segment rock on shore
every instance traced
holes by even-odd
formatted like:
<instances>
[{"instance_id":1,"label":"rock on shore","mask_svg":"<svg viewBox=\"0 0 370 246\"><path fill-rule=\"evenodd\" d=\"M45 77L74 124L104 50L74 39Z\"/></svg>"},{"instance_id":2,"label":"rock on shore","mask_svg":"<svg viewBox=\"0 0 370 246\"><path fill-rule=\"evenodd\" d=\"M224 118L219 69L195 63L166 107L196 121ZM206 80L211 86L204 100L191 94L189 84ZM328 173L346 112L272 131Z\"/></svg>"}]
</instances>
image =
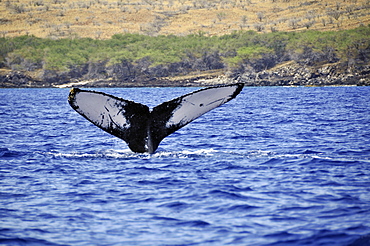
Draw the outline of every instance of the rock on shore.
<instances>
[{"instance_id":1,"label":"rock on shore","mask_svg":"<svg viewBox=\"0 0 370 246\"><path fill-rule=\"evenodd\" d=\"M354 67L345 70L339 64L327 64L319 67L309 66L301 66L296 63L291 62L288 64L260 72L247 72L241 75L241 79L246 85L253 86L318 86L341 85L349 85L366 86L370 85L370 66Z\"/></svg>"}]
</instances>

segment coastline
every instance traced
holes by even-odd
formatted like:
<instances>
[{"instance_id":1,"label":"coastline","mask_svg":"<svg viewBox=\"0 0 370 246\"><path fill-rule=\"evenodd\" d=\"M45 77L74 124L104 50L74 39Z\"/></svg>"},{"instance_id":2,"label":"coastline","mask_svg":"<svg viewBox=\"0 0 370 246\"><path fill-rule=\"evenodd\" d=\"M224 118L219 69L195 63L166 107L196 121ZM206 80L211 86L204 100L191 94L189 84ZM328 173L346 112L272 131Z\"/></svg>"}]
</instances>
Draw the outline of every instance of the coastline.
<instances>
[{"instance_id":1,"label":"coastline","mask_svg":"<svg viewBox=\"0 0 370 246\"><path fill-rule=\"evenodd\" d=\"M120 81L109 78L101 79L73 79L65 81L49 82L35 79L26 73L18 71L10 71L0 74L0 88L66 88L79 87L83 88L112 87L202 87L222 85L235 83L237 77L239 82L245 83L245 86L308 86L312 87L319 86L370 86L370 65L361 67L351 71L343 71L332 64L318 67L312 67L300 66L296 64L289 63L284 66L278 67L268 70L264 70L260 72L246 72L236 76L220 71L209 73L172 77L137 78L130 80L127 79Z\"/></svg>"},{"instance_id":2,"label":"coastline","mask_svg":"<svg viewBox=\"0 0 370 246\"><path fill-rule=\"evenodd\" d=\"M61 89L78 87L79 88L124 88L147 87L205 87L232 84L237 81L232 79L225 80L218 78L207 78L209 79L192 80L178 81L158 80L155 82L148 83L144 82L124 82L100 80L88 81L71 82L57 85L41 83L29 82L21 85L11 84L4 85L0 83L0 89L12 88L16 89L37 88L59 88ZM342 86L370 86L370 80L360 80L356 82L346 83L341 82L333 83L327 83L311 84L306 81L288 81L290 80L270 81L264 80L252 82L241 79L240 82L244 83L246 87L278 86L287 87L296 87L300 86L309 87Z\"/></svg>"}]
</instances>

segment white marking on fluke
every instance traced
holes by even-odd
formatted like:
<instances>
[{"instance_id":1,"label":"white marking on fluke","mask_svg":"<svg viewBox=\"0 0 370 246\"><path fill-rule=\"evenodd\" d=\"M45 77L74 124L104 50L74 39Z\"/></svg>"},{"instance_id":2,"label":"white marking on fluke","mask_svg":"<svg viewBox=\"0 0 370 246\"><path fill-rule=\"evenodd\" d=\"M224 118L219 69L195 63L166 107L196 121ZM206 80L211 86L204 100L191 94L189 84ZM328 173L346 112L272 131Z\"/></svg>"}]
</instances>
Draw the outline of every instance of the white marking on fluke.
<instances>
[{"instance_id":1,"label":"white marking on fluke","mask_svg":"<svg viewBox=\"0 0 370 246\"><path fill-rule=\"evenodd\" d=\"M84 117L95 125L107 132L125 141L132 151L140 153L154 153L163 139L207 112L235 98L241 91L244 85L242 82L236 84L206 88L182 96L161 104L155 107L150 111L148 106L100 92L83 90L76 88L71 89L68 100L71 107Z\"/></svg>"}]
</instances>

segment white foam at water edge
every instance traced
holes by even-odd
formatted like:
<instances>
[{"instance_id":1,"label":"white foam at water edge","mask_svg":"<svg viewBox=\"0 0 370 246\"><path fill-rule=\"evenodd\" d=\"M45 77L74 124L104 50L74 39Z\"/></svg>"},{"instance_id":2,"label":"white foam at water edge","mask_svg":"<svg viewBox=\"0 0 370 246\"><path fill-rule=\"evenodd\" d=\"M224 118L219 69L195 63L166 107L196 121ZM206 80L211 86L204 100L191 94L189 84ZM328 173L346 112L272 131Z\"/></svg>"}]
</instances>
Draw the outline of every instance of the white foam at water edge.
<instances>
[{"instance_id":1,"label":"white foam at water edge","mask_svg":"<svg viewBox=\"0 0 370 246\"><path fill-rule=\"evenodd\" d=\"M74 152L64 153L54 151L44 152L35 152L36 154L47 155L55 157L74 158L112 158L117 159L126 158L141 159L164 158L187 158L196 156L203 157L209 157L214 156L218 154L225 154L238 155L242 156L246 158L278 158L284 159L285 158L296 158L301 159L310 158L331 160L344 161L351 161L355 160L359 161L370 162L369 158L347 158L322 156L315 154L280 154L268 151L252 151L240 153L235 152L231 151L220 151L216 150L212 149L187 150L177 151L160 151L153 154L143 153L135 153L128 149L109 149L101 151L94 153Z\"/></svg>"},{"instance_id":2,"label":"white foam at water edge","mask_svg":"<svg viewBox=\"0 0 370 246\"><path fill-rule=\"evenodd\" d=\"M107 150L101 151L94 153L73 152L68 153L54 152L53 151L47 152L36 152L36 153L44 155L50 155L55 157L74 158L123 158L138 157L138 154L134 153L131 151L127 149L128 150Z\"/></svg>"},{"instance_id":3,"label":"white foam at water edge","mask_svg":"<svg viewBox=\"0 0 370 246\"><path fill-rule=\"evenodd\" d=\"M56 157L76 158L80 158L87 157L91 158L92 157L97 157L98 154L84 153L79 153L75 152L69 153L49 152L36 152L36 153L44 155L50 155Z\"/></svg>"},{"instance_id":4,"label":"white foam at water edge","mask_svg":"<svg viewBox=\"0 0 370 246\"><path fill-rule=\"evenodd\" d=\"M187 158L190 156L196 155L201 156L213 156L214 154L214 153L218 152L218 151L211 149L202 149L198 150L192 151L187 150L179 151L174 151L170 152L170 151L157 152L151 155L153 157L172 157L183 158Z\"/></svg>"},{"instance_id":5,"label":"white foam at water edge","mask_svg":"<svg viewBox=\"0 0 370 246\"><path fill-rule=\"evenodd\" d=\"M196 155L214 155L214 153L219 152L215 150L211 148L212 149L202 149L193 151L189 151L185 150L181 152L184 154L193 155L195 154Z\"/></svg>"},{"instance_id":6,"label":"white foam at water edge","mask_svg":"<svg viewBox=\"0 0 370 246\"><path fill-rule=\"evenodd\" d=\"M239 153L227 151L222 151L211 149L188 150L176 151L159 151L153 154L145 153L135 153L128 149L109 149L100 151L93 153L75 152L63 153L54 151L44 152L35 152L43 155L50 155L55 157L74 158L113 158L117 159L124 158L144 159L159 158L167 158L165 157L174 158L187 158L196 156L203 157L209 157L214 156L218 154L226 154L248 156L248 157L255 156L270 156L272 152L260 153L264 151L257 152L259 153L250 152L246 155L245 153Z\"/></svg>"}]
</instances>

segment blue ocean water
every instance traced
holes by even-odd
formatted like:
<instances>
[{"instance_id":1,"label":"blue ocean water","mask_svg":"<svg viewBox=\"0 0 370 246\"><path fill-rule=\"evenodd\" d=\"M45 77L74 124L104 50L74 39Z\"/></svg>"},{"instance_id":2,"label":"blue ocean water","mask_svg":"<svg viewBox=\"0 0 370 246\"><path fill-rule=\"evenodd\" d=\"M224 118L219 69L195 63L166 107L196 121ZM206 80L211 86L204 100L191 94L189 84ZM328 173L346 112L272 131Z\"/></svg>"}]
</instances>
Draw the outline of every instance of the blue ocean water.
<instances>
[{"instance_id":1,"label":"blue ocean water","mask_svg":"<svg viewBox=\"0 0 370 246\"><path fill-rule=\"evenodd\" d=\"M208 113L165 139L154 154L137 154L130 152L125 143L95 127L71 109L67 102L69 89L0 89L0 245L259 245L368 245L370 230L370 87L246 87L236 99ZM102 88L101 91L152 106L194 90L194 88Z\"/></svg>"}]
</instances>

